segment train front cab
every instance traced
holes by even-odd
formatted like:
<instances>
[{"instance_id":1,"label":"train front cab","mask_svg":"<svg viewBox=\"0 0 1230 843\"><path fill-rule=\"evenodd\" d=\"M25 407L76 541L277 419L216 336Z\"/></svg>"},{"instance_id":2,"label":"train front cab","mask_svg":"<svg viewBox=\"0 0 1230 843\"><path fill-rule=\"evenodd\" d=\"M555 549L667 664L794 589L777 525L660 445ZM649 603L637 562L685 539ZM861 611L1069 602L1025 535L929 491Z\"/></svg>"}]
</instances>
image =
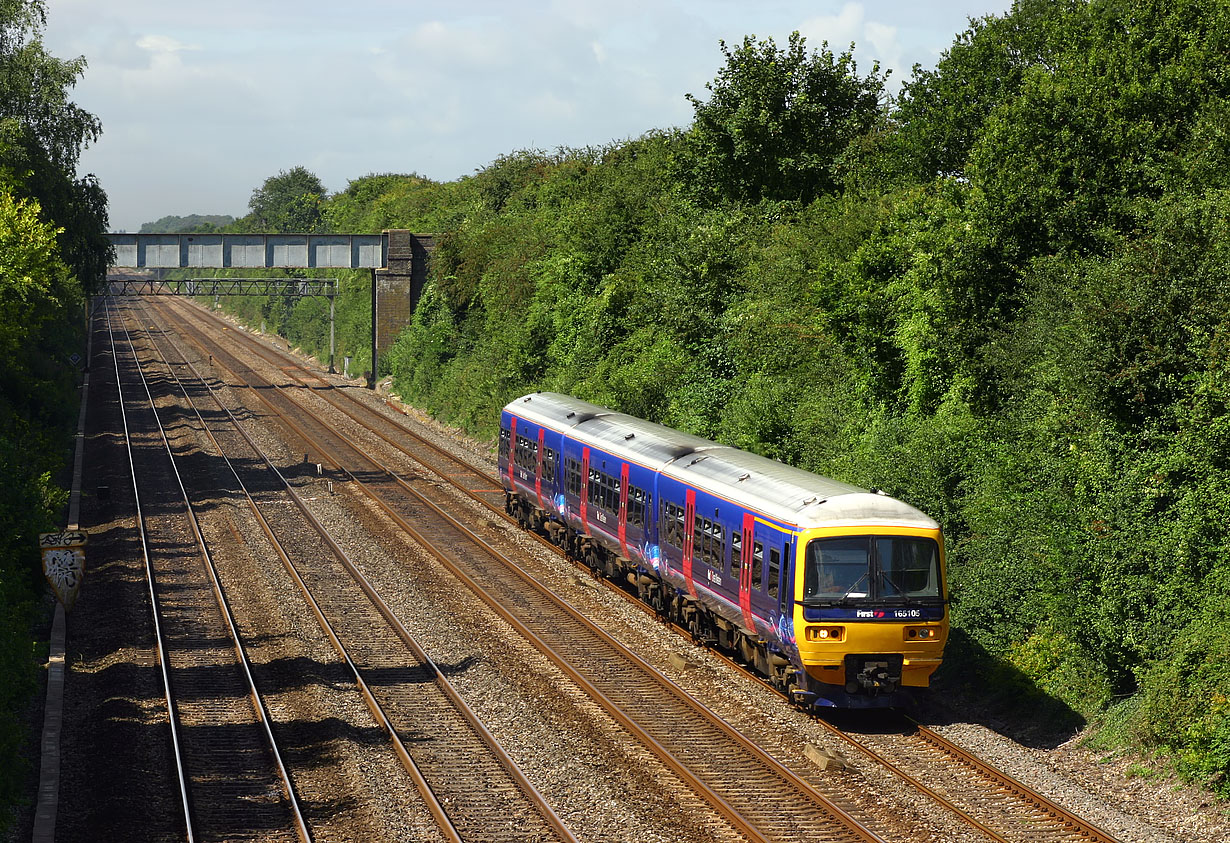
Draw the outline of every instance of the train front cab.
<instances>
[{"instance_id":1,"label":"train front cab","mask_svg":"<svg viewBox=\"0 0 1230 843\"><path fill-rule=\"evenodd\" d=\"M949 628L942 536L938 530L883 526L852 532L848 527L807 530L801 536L794 565L795 579L794 627L800 660L804 668L803 683L795 690L796 702L824 707L872 708L908 705L908 688L928 687L931 675L939 667Z\"/></svg>"}]
</instances>

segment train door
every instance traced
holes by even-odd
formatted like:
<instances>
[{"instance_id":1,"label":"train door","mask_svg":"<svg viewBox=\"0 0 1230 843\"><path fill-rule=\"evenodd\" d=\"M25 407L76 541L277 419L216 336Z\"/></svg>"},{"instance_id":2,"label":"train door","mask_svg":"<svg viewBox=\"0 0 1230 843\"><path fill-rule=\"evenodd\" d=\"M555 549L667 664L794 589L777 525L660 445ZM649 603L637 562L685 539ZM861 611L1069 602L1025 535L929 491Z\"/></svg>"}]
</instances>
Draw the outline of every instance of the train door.
<instances>
[{"instance_id":1,"label":"train door","mask_svg":"<svg viewBox=\"0 0 1230 843\"><path fill-rule=\"evenodd\" d=\"M770 623L774 623L777 614L785 612L785 597L790 588L788 582L783 582L783 568L781 551L772 548L775 538L778 534L763 524L757 524L753 554L753 573L754 589L761 587L755 582L763 578L763 589L753 594L753 604L758 602L763 617L768 618Z\"/></svg>"},{"instance_id":2,"label":"train door","mask_svg":"<svg viewBox=\"0 0 1230 843\"><path fill-rule=\"evenodd\" d=\"M517 433L517 416L511 416L510 423L510 438L509 457L507 469L510 487L515 494L516 490L515 463Z\"/></svg>"},{"instance_id":3,"label":"train door","mask_svg":"<svg viewBox=\"0 0 1230 843\"><path fill-rule=\"evenodd\" d=\"M693 556L695 547L696 495L695 490L688 488L686 492L683 533L682 561L684 578L689 592L693 598L698 598L693 577Z\"/></svg>"},{"instance_id":4,"label":"train door","mask_svg":"<svg viewBox=\"0 0 1230 843\"><path fill-rule=\"evenodd\" d=\"M540 427L538 431L538 444L536 456L535 479L535 492L539 508L544 508L542 487L543 483L544 469L545 441L545 428Z\"/></svg>"},{"instance_id":5,"label":"train door","mask_svg":"<svg viewBox=\"0 0 1230 843\"><path fill-rule=\"evenodd\" d=\"M617 531L621 554L624 559L630 559L627 542L627 523L629 492L629 466L628 462L622 462L620 474L619 508L617 519Z\"/></svg>"},{"instance_id":6,"label":"train door","mask_svg":"<svg viewBox=\"0 0 1230 843\"><path fill-rule=\"evenodd\" d=\"M588 514L589 481L590 447L583 447L582 451L581 472L580 507L580 512L583 532L589 535Z\"/></svg>"},{"instance_id":7,"label":"train door","mask_svg":"<svg viewBox=\"0 0 1230 843\"><path fill-rule=\"evenodd\" d=\"M756 634L756 627L751 605L753 588L759 588L759 582L753 582L753 560L755 517L750 513L744 513L742 521L742 539L740 547L740 573L738 589L740 611L746 628L750 633Z\"/></svg>"}]
</instances>

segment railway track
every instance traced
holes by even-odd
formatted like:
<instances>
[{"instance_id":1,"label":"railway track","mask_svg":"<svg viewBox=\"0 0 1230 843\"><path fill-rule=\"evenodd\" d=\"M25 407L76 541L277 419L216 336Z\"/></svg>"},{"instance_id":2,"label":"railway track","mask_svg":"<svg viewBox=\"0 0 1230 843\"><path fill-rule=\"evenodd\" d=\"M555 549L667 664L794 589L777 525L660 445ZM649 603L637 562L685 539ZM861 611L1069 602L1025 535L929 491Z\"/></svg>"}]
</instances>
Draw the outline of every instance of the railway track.
<instances>
[{"instance_id":1,"label":"railway track","mask_svg":"<svg viewBox=\"0 0 1230 843\"><path fill-rule=\"evenodd\" d=\"M392 519L570 679L738 831L753 840L878 840L883 839L801 777L782 765L537 582L507 556L445 511L455 504L429 481L403 478L384 469L328 423L278 389L230 352L212 347L215 362L229 369L242 381L260 386L251 392L286 424L311 452L349 479L346 485L361 489ZM178 328L204 348L211 342L191 325L181 322Z\"/></svg>"},{"instance_id":2,"label":"railway track","mask_svg":"<svg viewBox=\"0 0 1230 843\"><path fill-rule=\"evenodd\" d=\"M169 721L176 781L182 806L184 833L188 840L234 840L248 836L252 829L261 829L263 840L312 840L272 728L267 706L254 681L251 667L194 508L177 467L172 439L159 416L157 403L139 361L133 338L120 326L128 351L123 353L110 308L105 312L131 473L140 536ZM137 410L142 393L149 407Z\"/></svg>"},{"instance_id":3,"label":"railway track","mask_svg":"<svg viewBox=\"0 0 1230 843\"><path fill-rule=\"evenodd\" d=\"M1110 834L1080 817L906 715L887 713L879 729L856 732L821 720L825 728L856 751L891 771L918 791L927 795L993 840L1002 843L1117 843Z\"/></svg>"},{"instance_id":4,"label":"railway track","mask_svg":"<svg viewBox=\"0 0 1230 843\"><path fill-rule=\"evenodd\" d=\"M920 793L933 800L987 839L1002 841L1053 840L1115 841L1113 837L1004 773L987 764L918 723L873 740L856 738L850 733L821 720L835 736L886 769ZM465 494L503 518L503 494L498 480L422 437L413 428L372 409L298 364L293 358L271 350L252 339L235 334L233 341L241 342L293 380L299 389L311 391L367 432L426 468L431 474ZM535 536L542 544L555 549L544 537Z\"/></svg>"},{"instance_id":5,"label":"railway track","mask_svg":"<svg viewBox=\"0 0 1230 843\"><path fill-rule=\"evenodd\" d=\"M412 636L309 507L187 359L173 338L162 332L159 353L242 490L248 506L339 657L345 662L369 710L386 734L447 841L576 840ZM215 404L214 427L241 438L244 448L258 459L241 469L242 458L231 460L205 420L197 401ZM248 486L271 483L289 498L294 507L258 506ZM174 372L185 369L185 378Z\"/></svg>"}]
</instances>

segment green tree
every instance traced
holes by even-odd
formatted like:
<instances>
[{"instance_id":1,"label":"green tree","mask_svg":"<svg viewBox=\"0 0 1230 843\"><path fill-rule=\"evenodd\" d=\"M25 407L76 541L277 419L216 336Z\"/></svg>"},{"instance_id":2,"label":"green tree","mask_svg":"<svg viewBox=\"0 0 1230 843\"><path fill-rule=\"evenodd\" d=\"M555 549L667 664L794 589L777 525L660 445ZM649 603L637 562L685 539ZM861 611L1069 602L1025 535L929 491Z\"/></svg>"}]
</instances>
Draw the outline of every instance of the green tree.
<instances>
[{"instance_id":1,"label":"green tree","mask_svg":"<svg viewBox=\"0 0 1230 843\"><path fill-rule=\"evenodd\" d=\"M706 101L688 94L694 109L694 122L685 136L679 164L681 175L698 197L706 201L810 200L835 190L841 183L833 163L852 141L870 130L882 117L885 75L880 74L877 62L867 76L860 78L851 50L837 56L824 44L821 50L808 52L804 38L795 31L785 49L779 49L772 38L760 42L749 36L734 51L721 41L726 63L714 81L705 85L710 94Z\"/></svg>"},{"instance_id":2,"label":"green tree","mask_svg":"<svg viewBox=\"0 0 1230 843\"><path fill-rule=\"evenodd\" d=\"M6 678L0 684L0 806L8 806L21 791L23 765L17 760L24 733L24 717L28 696L34 689L30 631L33 621L37 566L36 533L53 527L52 516L65 497L49 480L61 461L62 442L57 440L56 429L71 412L71 385L66 377L65 333L69 316L80 302L78 287L61 258L57 236L60 232L40 220L40 208L35 201L15 198L10 190L0 188L0 357L6 361L6 375L0 383L0 473L5 478L0 494L0 674ZM5 824L10 812L0 809L0 830Z\"/></svg>"},{"instance_id":3,"label":"green tree","mask_svg":"<svg viewBox=\"0 0 1230 843\"><path fill-rule=\"evenodd\" d=\"M156 221L143 224L138 233L209 233L217 231L233 223L236 219L229 215L205 215L191 214L186 216L168 215Z\"/></svg>"},{"instance_id":4,"label":"green tree","mask_svg":"<svg viewBox=\"0 0 1230 843\"><path fill-rule=\"evenodd\" d=\"M43 0L0 0L0 184L6 185L18 196L37 200L45 217L63 226L59 244L64 259L88 288L102 284L109 248L104 236L107 224L106 196L93 175L77 177L76 170L81 150L97 139L101 131L99 120L69 100L69 92L87 66L83 57L63 61L47 53L39 39L47 16Z\"/></svg>"},{"instance_id":5,"label":"green tree","mask_svg":"<svg viewBox=\"0 0 1230 843\"><path fill-rule=\"evenodd\" d=\"M267 178L261 187L254 190L249 202L250 222L256 229L272 233L314 233L323 230L323 205L327 192L319 178L302 166L297 166L287 171L280 171L278 175Z\"/></svg>"}]
</instances>

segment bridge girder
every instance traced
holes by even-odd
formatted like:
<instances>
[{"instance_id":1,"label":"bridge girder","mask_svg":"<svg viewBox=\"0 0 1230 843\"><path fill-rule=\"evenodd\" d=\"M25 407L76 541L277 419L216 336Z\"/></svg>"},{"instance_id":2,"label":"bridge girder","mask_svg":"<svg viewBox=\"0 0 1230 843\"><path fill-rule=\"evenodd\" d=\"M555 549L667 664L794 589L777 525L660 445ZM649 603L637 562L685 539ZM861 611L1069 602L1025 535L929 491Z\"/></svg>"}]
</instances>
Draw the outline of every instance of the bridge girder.
<instances>
[{"instance_id":1,"label":"bridge girder","mask_svg":"<svg viewBox=\"0 0 1230 843\"><path fill-rule=\"evenodd\" d=\"M208 296L257 295L291 297L336 297L338 288L337 279L235 278L217 278L160 280L149 278L130 278L108 276L108 294L118 296L172 295Z\"/></svg>"}]
</instances>

